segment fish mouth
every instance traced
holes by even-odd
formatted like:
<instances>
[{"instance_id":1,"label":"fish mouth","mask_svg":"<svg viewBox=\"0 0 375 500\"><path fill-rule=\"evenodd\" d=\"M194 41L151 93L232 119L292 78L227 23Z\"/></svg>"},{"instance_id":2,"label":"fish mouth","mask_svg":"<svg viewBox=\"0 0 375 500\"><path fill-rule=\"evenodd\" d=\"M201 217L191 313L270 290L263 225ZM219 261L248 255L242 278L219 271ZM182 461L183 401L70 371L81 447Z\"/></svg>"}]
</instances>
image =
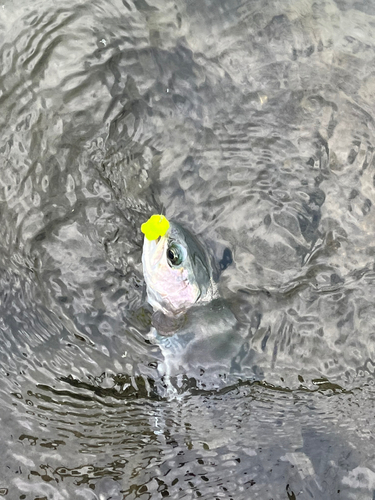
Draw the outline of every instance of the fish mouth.
<instances>
[{"instance_id":1,"label":"fish mouth","mask_svg":"<svg viewBox=\"0 0 375 500\"><path fill-rule=\"evenodd\" d=\"M143 254L143 259L146 266L150 272L159 264L162 259L166 244L167 244L168 238L165 236L162 237L160 235L156 240L152 240L144 239Z\"/></svg>"}]
</instances>

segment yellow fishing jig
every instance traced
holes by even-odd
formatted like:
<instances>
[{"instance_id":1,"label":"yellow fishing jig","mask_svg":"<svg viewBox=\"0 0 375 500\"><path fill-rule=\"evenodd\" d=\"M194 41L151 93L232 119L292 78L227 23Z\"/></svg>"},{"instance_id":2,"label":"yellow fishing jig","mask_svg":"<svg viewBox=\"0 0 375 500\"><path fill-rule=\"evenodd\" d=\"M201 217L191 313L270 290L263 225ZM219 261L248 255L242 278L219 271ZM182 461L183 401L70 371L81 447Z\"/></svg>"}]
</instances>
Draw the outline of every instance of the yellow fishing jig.
<instances>
[{"instance_id":1,"label":"yellow fishing jig","mask_svg":"<svg viewBox=\"0 0 375 500\"><path fill-rule=\"evenodd\" d=\"M157 214L151 216L147 222L141 225L141 230L142 232L148 240L155 240L160 237L165 235L169 228L170 224L166 217L162 215Z\"/></svg>"}]
</instances>

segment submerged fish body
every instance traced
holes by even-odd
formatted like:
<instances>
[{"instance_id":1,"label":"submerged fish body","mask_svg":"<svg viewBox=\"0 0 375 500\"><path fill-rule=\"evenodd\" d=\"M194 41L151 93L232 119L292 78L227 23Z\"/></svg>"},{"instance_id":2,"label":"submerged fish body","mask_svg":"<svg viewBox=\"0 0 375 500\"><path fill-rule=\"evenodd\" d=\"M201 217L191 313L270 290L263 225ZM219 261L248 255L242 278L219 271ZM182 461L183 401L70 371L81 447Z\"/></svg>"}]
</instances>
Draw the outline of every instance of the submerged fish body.
<instances>
[{"instance_id":1,"label":"submerged fish body","mask_svg":"<svg viewBox=\"0 0 375 500\"><path fill-rule=\"evenodd\" d=\"M190 381L194 380L194 385L201 388L210 389L216 389L226 384L230 374L238 373L235 364L235 360L244 342L243 333L235 316L223 299L217 298L210 302L189 309L184 316L184 323L173 335L167 336L161 333L154 327L150 333L150 339L159 345L165 361L158 368L160 376L167 376L169 380L181 376Z\"/></svg>"}]
</instances>

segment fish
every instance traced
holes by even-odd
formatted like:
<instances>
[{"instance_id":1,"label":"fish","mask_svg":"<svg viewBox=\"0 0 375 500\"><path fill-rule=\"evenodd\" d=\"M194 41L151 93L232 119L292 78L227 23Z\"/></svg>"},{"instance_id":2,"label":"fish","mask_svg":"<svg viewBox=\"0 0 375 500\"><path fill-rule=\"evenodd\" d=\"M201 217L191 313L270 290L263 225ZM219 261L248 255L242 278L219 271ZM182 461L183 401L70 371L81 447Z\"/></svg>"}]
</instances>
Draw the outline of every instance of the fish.
<instances>
[{"instance_id":1,"label":"fish","mask_svg":"<svg viewBox=\"0 0 375 500\"><path fill-rule=\"evenodd\" d=\"M170 388L172 378L184 376L187 380L194 380L195 385L204 388L216 388L222 385L233 365L233 360L243 344L243 336L237 320L224 299L220 297L216 283L213 278L212 265L207 251L202 243L187 229L175 221L165 221L161 215L155 215L141 227L145 235L142 256L142 264L147 293L147 300L153 309L151 330L148 337L152 344L158 344L163 356L163 361L158 367L159 374L167 380Z\"/></svg>"}]
</instances>

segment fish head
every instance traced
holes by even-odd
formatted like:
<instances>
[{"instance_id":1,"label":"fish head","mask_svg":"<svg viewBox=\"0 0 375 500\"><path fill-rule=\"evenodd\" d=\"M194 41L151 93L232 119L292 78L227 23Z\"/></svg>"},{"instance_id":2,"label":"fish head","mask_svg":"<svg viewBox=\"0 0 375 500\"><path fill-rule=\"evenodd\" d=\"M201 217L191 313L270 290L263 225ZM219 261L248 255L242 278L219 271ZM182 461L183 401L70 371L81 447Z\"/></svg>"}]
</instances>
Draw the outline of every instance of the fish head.
<instances>
[{"instance_id":1,"label":"fish head","mask_svg":"<svg viewBox=\"0 0 375 500\"><path fill-rule=\"evenodd\" d=\"M208 256L199 241L188 231L176 222L170 221L168 228L164 234L154 239L144 238L142 261L144 276L147 288L148 301L155 311L159 310L168 315L179 315L198 302L211 300L215 294L211 268Z\"/></svg>"}]
</instances>

